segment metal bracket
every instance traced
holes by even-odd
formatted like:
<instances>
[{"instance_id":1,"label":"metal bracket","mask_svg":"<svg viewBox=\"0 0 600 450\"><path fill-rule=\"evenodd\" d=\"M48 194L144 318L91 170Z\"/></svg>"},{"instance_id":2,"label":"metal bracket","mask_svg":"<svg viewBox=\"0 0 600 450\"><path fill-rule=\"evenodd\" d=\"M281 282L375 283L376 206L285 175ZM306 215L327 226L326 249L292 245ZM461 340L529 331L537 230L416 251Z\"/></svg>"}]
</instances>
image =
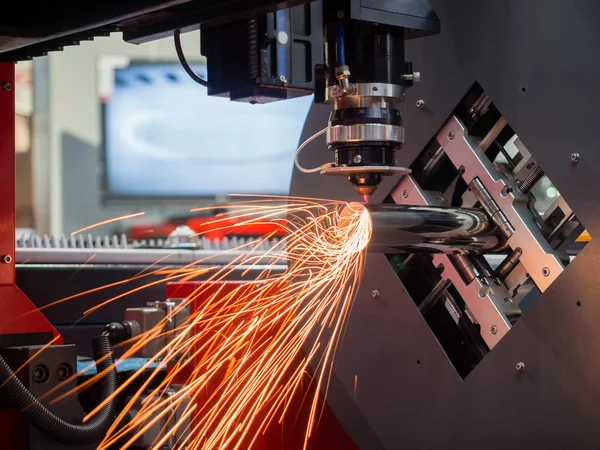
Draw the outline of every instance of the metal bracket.
<instances>
[{"instance_id":1,"label":"metal bracket","mask_svg":"<svg viewBox=\"0 0 600 450\"><path fill-rule=\"evenodd\" d=\"M469 136L465 127L458 118L453 116L442 128L436 138L455 167L464 169L462 176L468 185L477 177L484 186L514 229L514 233L507 240L512 249L521 248L523 253L520 260L540 291L544 292L560 274L564 270L564 266L544 237L541 230L535 222L527 205L527 196L519 191L515 181L511 180L501 173L479 148L478 144Z\"/></svg>"},{"instance_id":2,"label":"metal bracket","mask_svg":"<svg viewBox=\"0 0 600 450\"><path fill-rule=\"evenodd\" d=\"M432 257L435 266L443 265L444 269L441 275L443 279L451 281L454 286L464 300L470 314L481 326L481 336L491 350L511 328L511 322L506 318L521 312L510 300L510 296L504 285L497 285L491 278L481 277L475 278L467 285L461 275L448 256L444 254L437 254ZM428 205L434 206L440 204L435 200L422 191L412 176L405 176L392 194L392 198L397 204Z\"/></svg>"}]
</instances>

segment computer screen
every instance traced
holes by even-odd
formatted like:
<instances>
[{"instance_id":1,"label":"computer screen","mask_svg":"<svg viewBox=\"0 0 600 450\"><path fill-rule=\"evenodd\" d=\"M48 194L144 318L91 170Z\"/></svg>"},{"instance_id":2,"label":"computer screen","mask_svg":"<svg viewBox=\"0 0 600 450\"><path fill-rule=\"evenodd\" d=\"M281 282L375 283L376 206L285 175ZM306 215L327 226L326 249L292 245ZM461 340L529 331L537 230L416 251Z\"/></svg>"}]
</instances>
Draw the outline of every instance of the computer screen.
<instances>
[{"instance_id":1,"label":"computer screen","mask_svg":"<svg viewBox=\"0 0 600 450\"><path fill-rule=\"evenodd\" d=\"M114 78L110 94L102 99L105 181L105 190L108 198L143 198L212 197L230 194L288 194L292 174L294 156L312 100L312 96L258 105L230 101L226 98L208 96L206 88L194 82L178 64L163 63L157 64L143 63L114 69ZM206 76L206 68L202 65L193 65L194 70L201 76Z\"/></svg>"}]
</instances>

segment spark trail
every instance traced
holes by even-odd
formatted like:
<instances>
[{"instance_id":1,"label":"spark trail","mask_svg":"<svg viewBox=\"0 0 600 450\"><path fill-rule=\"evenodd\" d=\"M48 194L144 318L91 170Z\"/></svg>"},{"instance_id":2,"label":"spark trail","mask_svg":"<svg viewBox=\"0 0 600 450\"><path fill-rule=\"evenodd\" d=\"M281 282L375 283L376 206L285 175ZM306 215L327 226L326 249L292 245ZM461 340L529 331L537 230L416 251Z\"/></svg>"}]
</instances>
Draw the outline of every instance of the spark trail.
<instances>
[{"instance_id":1,"label":"spark trail","mask_svg":"<svg viewBox=\"0 0 600 450\"><path fill-rule=\"evenodd\" d=\"M175 409L181 419L151 448L159 450L169 438L176 441L175 448L199 450L217 449L250 450L270 424L282 422L300 385L310 372L316 390L305 401L310 403L308 417L298 417L305 425L304 449L306 449L324 406L319 393L327 391L334 356L364 268L365 249L371 236L371 224L368 212L360 205L291 197L236 203L209 225L214 229L234 218L239 226L274 221L285 228L286 238L275 245L264 255L253 250L271 238L271 233L243 247L243 254L224 267L213 268L208 282L204 282L162 322L131 343L123 358L134 356L143 345L167 335L170 342L129 380L120 386L116 396L155 361L168 368L166 379L159 381L158 371L152 373L122 411L98 448L106 450L117 442L127 442L120 449L128 449L144 431L165 418L172 420ZM283 273L273 273L267 268L254 281L227 286L219 282L237 268L261 264L268 256L281 256L287 261L288 269ZM194 279L203 261L198 261L191 266L168 271L167 279L181 281ZM185 310L190 315L173 330L166 331L166 322L182 315ZM169 398L162 393L173 383L183 387ZM140 403L139 398L147 393L152 381L159 385ZM126 414L135 407L137 413L130 422ZM88 414L88 419L101 408L102 404ZM274 200L288 202L277 205Z\"/></svg>"}]
</instances>

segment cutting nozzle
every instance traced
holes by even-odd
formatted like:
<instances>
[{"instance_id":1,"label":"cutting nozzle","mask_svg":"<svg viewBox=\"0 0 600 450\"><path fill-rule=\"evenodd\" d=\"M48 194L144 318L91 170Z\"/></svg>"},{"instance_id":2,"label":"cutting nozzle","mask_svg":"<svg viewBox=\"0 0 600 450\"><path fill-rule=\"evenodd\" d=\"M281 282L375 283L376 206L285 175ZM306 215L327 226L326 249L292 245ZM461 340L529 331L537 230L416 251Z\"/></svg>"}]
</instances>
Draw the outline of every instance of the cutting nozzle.
<instances>
[{"instance_id":1,"label":"cutting nozzle","mask_svg":"<svg viewBox=\"0 0 600 450\"><path fill-rule=\"evenodd\" d=\"M365 204L368 204L371 196L375 191L378 187L375 185L355 185L355 189L358 194L360 195L363 200Z\"/></svg>"}]
</instances>

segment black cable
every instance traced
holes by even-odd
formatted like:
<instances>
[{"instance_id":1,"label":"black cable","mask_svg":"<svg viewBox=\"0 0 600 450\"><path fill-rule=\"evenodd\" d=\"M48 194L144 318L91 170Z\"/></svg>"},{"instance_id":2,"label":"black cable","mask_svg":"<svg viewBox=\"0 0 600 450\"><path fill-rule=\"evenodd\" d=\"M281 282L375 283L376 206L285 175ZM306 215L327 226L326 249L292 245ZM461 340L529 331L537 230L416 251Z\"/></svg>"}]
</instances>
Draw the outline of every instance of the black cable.
<instances>
[{"instance_id":1,"label":"black cable","mask_svg":"<svg viewBox=\"0 0 600 450\"><path fill-rule=\"evenodd\" d=\"M182 48L180 34L182 29L176 29L174 32L174 42L177 55L180 62L183 68L192 79L199 84L205 87L209 87L207 81L200 77L190 66L187 61Z\"/></svg>"},{"instance_id":2,"label":"black cable","mask_svg":"<svg viewBox=\"0 0 600 450\"><path fill-rule=\"evenodd\" d=\"M29 422L43 433L62 444L78 446L96 443L104 437L109 427L113 422L116 409L116 401L112 399L91 419L86 424L72 424L58 417L41 404L21 382L16 376L4 359L0 355L0 379L4 384L3 389L13 404ZM110 339L108 333L103 333L102 335L93 339L92 345L98 373L107 372L106 376L102 381L99 389L101 402L111 397L117 388L117 375L114 367Z\"/></svg>"}]
</instances>

